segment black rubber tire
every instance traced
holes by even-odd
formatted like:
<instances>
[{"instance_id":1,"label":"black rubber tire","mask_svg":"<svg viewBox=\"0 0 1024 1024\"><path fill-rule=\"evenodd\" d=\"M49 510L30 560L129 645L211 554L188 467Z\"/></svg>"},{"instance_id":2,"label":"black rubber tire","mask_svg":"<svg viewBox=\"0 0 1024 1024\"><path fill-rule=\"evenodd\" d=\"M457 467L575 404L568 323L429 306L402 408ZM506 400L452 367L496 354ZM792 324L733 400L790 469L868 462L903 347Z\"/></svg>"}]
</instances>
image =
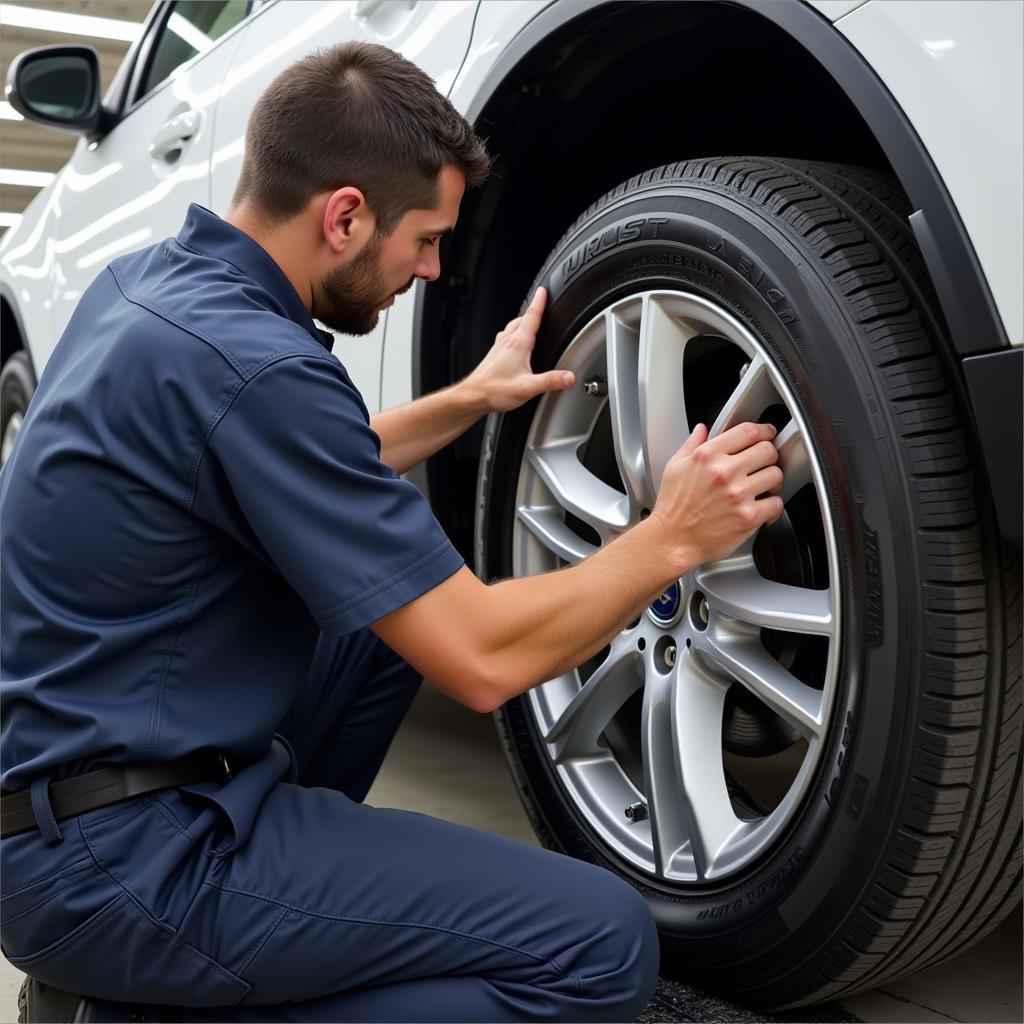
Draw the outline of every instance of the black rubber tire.
<instances>
[{"instance_id":1,"label":"black rubber tire","mask_svg":"<svg viewBox=\"0 0 1024 1024\"><path fill-rule=\"evenodd\" d=\"M27 354L23 351L17 351L11 355L0 373L0 439L5 435L9 421L16 412L24 416L27 412L29 404L36 387L36 378Z\"/></svg>"},{"instance_id":2,"label":"black rubber tire","mask_svg":"<svg viewBox=\"0 0 1024 1024\"><path fill-rule=\"evenodd\" d=\"M18 1024L73 1024L77 1021L89 1019L79 1011L85 1010L83 997L56 989L26 976L19 990L18 999Z\"/></svg>"},{"instance_id":3,"label":"black rubber tire","mask_svg":"<svg viewBox=\"0 0 1024 1024\"><path fill-rule=\"evenodd\" d=\"M537 278L551 297L532 360L535 372L551 367L580 327L614 300L656 286L691 290L726 307L754 331L796 394L825 472L839 548L843 619L839 685L830 732L816 778L792 824L763 859L713 890L659 885L613 855L589 829L556 780L522 697L509 701L495 717L526 811L545 845L612 869L648 898L663 938L663 970L751 1004L774 1009L837 998L940 962L986 935L1017 904L1021 887L1021 602L1019 554L1001 543L968 414L965 390L930 283L906 222L909 206L895 183L874 171L769 158L696 159L652 170L621 185L589 208L557 245ZM478 485L477 572L485 581L510 576L516 478L535 403L488 420Z\"/></svg>"}]
</instances>

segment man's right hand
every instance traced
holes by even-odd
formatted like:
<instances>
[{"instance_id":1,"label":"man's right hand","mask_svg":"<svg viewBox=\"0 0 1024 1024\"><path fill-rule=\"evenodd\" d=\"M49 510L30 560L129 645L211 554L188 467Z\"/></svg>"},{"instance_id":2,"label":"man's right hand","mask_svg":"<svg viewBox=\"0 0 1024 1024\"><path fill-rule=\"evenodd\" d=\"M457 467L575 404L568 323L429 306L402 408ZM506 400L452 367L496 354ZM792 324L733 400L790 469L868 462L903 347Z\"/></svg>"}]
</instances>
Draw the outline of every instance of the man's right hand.
<instances>
[{"instance_id":1,"label":"man's right hand","mask_svg":"<svg viewBox=\"0 0 1024 1024\"><path fill-rule=\"evenodd\" d=\"M743 422L709 440L706 425L700 424L667 463L652 516L661 523L673 564L678 566L681 573L696 565L726 557L763 524L775 522L783 512L783 499L769 493L779 490L784 476L777 464L778 452L772 441L778 431L769 424Z\"/></svg>"},{"instance_id":2,"label":"man's right hand","mask_svg":"<svg viewBox=\"0 0 1024 1024\"><path fill-rule=\"evenodd\" d=\"M781 486L772 426L744 422L709 441L702 424L668 462L652 515L578 564L534 576L514 577L485 586L466 566L419 597L370 625L380 638L447 693L472 709L487 713L540 682L569 671L608 645L674 578L704 562L727 556L763 523L781 516L782 500L776 496L756 498Z\"/></svg>"}]
</instances>

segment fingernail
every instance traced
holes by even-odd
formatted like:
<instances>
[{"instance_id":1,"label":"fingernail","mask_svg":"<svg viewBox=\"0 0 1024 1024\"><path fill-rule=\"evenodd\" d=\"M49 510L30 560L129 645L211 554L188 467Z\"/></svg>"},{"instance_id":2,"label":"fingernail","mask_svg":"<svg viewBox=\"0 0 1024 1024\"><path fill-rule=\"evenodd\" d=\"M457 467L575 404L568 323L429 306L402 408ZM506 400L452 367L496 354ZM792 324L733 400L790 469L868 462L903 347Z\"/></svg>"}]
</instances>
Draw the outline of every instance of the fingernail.
<instances>
[{"instance_id":1,"label":"fingernail","mask_svg":"<svg viewBox=\"0 0 1024 1024\"><path fill-rule=\"evenodd\" d=\"M562 374L563 383L567 386L573 384L573 375L568 372Z\"/></svg>"}]
</instances>

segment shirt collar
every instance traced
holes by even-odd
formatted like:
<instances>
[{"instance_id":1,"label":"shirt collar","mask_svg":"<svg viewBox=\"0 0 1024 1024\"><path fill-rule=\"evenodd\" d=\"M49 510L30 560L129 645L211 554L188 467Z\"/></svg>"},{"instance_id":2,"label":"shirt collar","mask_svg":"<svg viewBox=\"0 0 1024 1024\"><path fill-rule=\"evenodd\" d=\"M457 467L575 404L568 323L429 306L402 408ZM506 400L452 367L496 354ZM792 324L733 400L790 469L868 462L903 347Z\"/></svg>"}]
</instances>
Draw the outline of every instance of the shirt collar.
<instances>
[{"instance_id":1,"label":"shirt collar","mask_svg":"<svg viewBox=\"0 0 1024 1024\"><path fill-rule=\"evenodd\" d=\"M334 341L333 335L318 328L295 289L280 267L267 251L249 235L198 203L193 202L189 205L184 223L176 238L179 244L192 251L226 261L257 283L271 296L279 310L284 315L307 330L314 339L331 352Z\"/></svg>"}]
</instances>

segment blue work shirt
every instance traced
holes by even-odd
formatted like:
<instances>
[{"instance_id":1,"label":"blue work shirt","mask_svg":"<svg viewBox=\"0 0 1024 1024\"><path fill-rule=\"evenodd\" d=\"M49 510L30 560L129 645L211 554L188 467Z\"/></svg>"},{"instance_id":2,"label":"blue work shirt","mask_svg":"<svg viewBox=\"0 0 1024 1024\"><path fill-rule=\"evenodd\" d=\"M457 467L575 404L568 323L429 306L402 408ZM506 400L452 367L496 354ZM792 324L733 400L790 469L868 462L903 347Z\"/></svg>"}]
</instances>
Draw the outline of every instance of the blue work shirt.
<instances>
[{"instance_id":1,"label":"blue work shirt","mask_svg":"<svg viewBox=\"0 0 1024 1024\"><path fill-rule=\"evenodd\" d=\"M179 235L114 260L86 290L46 367L11 457L0 475L2 646L2 784L5 789L25 789L38 774L67 775L103 762L175 759L203 747L246 758L268 756L275 728L299 692L320 632L339 636L366 626L437 585L464 565L417 488L380 461L380 444L361 396L284 273L258 242L198 204L191 204Z\"/></svg>"}]
</instances>

